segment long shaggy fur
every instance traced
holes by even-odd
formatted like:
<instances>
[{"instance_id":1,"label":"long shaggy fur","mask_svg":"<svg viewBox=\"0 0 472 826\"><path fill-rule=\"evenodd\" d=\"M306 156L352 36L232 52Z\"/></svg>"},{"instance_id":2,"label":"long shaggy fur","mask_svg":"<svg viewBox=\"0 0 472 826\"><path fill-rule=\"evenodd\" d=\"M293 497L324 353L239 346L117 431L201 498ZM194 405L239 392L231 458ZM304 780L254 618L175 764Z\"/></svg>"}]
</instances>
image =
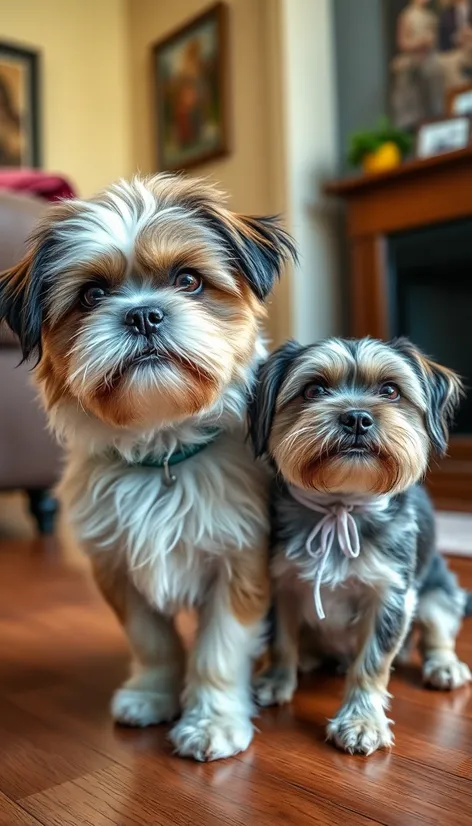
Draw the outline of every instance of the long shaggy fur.
<instances>
[{"instance_id":1,"label":"long shaggy fur","mask_svg":"<svg viewBox=\"0 0 472 826\"><path fill-rule=\"evenodd\" d=\"M223 196L208 183L170 175L119 183L89 201L69 201L53 207L39 227L23 262L0 277L0 314L19 337L25 357L38 360L35 372L53 428L68 454L60 493L80 543L91 557L97 583L122 622L130 640L134 660L132 676L113 698L112 713L122 724L143 725L169 720L184 711L171 736L178 752L202 760L228 756L246 748L252 738L250 664L258 652L269 595L265 471L255 465L246 438L246 404L263 351L259 332L265 311L262 303L287 258L295 257L294 244L275 219L236 215L226 207ZM197 645L187 664L173 621L174 612L186 604L201 612ZM143 459L161 460L191 445L205 444L215 441L171 470L177 482L171 487L162 469L140 465Z\"/></svg>"}]
</instances>

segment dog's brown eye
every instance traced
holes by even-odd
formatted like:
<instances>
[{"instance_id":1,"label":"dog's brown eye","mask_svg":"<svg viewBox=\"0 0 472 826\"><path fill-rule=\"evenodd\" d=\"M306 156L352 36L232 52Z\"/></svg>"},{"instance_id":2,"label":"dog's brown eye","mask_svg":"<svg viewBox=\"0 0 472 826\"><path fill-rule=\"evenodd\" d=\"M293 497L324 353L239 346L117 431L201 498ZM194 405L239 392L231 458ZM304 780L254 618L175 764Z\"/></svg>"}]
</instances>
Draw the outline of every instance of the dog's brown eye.
<instances>
[{"instance_id":1,"label":"dog's brown eye","mask_svg":"<svg viewBox=\"0 0 472 826\"><path fill-rule=\"evenodd\" d=\"M400 398L400 391L397 385L393 383L385 383L380 387L379 394L383 397L394 402Z\"/></svg>"},{"instance_id":2,"label":"dog's brown eye","mask_svg":"<svg viewBox=\"0 0 472 826\"><path fill-rule=\"evenodd\" d=\"M310 400L318 398L327 394L327 389L324 385L318 382L310 384L306 386L304 390L303 395L306 400Z\"/></svg>"},{"instance_id":3,"label":"dog's brown eye","mask_svg":"<svg viewBox=\"0 0 472 826\"><path fill-rule=\"evenodd\" d=\"M106 295L106 291L102 288L96 285L92 285L94 286L90 286L83 291L81 298L81 303L87 308L92 308L98 305L103 299Z\"/></svg>"},{"instance_id":4,"label":"dog's brown eye","mask_svg":"<svg viewBox=\"0 0 472 826\"><path fill-rule=\"evenodd\" d=\"M178 290L190 293L199 293L202 289L202 279L196 274L189 272L183 272L178 274L175 280L175 285Z\"/></svg>"}]
</instances>

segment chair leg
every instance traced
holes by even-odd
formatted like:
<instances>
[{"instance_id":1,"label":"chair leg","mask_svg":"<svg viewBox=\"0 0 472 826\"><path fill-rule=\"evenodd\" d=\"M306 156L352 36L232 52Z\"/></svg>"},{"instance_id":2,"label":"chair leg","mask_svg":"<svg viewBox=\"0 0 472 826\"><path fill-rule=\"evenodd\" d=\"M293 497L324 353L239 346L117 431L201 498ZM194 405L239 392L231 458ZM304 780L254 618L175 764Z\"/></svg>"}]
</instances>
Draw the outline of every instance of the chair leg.
<instances>
[{"instance_id":1,"label":"chair leg","mask_svg":"<svg viewBox=\"0 0 472 826\"><path fill-rule=\"evenodd\" d=\"M31 514L35 520L40 534L45 535L52 534L54 530L56 517L58 510L58 502L47 489L29 489L27 492L29 499L29 509Z\"/></svg>"}]
</instances>

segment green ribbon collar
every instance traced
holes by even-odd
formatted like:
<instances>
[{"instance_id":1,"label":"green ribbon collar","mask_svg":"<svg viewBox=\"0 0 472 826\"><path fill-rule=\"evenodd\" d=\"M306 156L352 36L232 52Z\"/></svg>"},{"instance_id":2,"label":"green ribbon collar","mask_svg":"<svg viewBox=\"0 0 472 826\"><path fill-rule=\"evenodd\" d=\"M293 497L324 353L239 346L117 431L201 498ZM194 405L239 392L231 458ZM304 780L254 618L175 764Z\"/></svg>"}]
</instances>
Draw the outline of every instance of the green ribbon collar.
<instances>
[{"instance_id":1,"label":"green ribbon collar","mask_svg":"<svg viewBox=\"0 0 472 826\"><path fill-rule=\"evenodd\" d=\"M182 462L198 454L215 441L220 432L218 428L209 428L206 432L207 437L206 441L194 444L184 445L181 450L160 456L150 454L142 458L126 463L131 466L152 468L164 470L164 483L168 486L173 485L176 481L176 477L171 474L169 468Z\"/></svg>"},{"instance_id":2,"label":"green ribbon collar","mask_svg":"<svg viewBox=\"0 0 472 826\"><path fill-rule=\"evenodd\" d=\"M207 441L196 444L185 445L180 451L176 451L172 454L161 457L157 457L152 455L147 456L133 463L144 467L148 467L160 469L165 468L166 465L171 466L176 465L191 457L195 456L215 441L218 431L215 431L215 433L209 436Z\"/></svg>"}]
</instances>

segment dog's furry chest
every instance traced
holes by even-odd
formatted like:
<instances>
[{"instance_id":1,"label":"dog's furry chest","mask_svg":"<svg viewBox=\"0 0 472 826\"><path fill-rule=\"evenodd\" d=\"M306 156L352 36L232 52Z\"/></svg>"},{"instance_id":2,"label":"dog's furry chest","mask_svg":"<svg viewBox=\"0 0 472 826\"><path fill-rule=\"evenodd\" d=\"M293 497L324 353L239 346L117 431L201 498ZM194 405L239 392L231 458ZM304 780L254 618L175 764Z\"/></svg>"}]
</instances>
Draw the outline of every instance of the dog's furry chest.
<instances>
[{"instance_id":1,"label":"dog's furry chest","mask_svg":"<svg viewBox=\"0 0 472 826\"><path fill-rule=\"evenodd\" d=\"M393 588L405 589L413 577L415 568L418 525L414 499L422 494L413 491L400 500L371 512L352 512L359 544L358 556L341 551L339 533L335 534L332 544L323 551L320 534L313 534L313 529L324 516L300 505L294 498L283 493L276 496L275 544L272 555L272 572L280 589L294 592L305 623L315 628L319 645L325 653L344 654L354 647L358 622L381 593ZM326 619L319 619L315 603L320 600Z\"/></svg>"},{"instance_id":2,"label":"dog's furry chest","mask_svg":"<svg viewBox=\"0 0 472 826\"><path fill-rule=\"evenodd\" d=\"M141 566L129 570L130 577L137 589L146 596L148 602L164 613L171 615L183 607L194 607L204 603L210 587L221 567L221 560L196 549L190 554L181 544L168 554L158 553L146 563Z\"/></svg>"},{"instance_id":3,"label":"dog's furry chest","mask_svg":"<svg viewBox=\"0 0 472 826\"><path fill-rule=\"evenodd\" d=\"M294 534L292 543L276 547L272 563L272 570L279 587L295 594L296 603L299 607L302 622L307 628L308 647L320 658L329 657L347 664L358 649L359 624L381 591L393 585L401 586L403 578L379 547L366 540L362 540L360 553L357 558L348 558L341 551L336 541L325 563L321 582L320 595L325 617L320 620L315 607L315 583L321 560L312 557L305 548L305 542Z\"/></svg>"},{"instance_id":4,"label":"dog's furry chest","mask_svg":"<svg viewBox=\"0 0 472 826\"><path fill-rule=\"evenodd\" d=\"M342 553L336 540L323 566L322 591L343 591L347 589L358 591L381 590L386 587L403 584L403 578L394 562L374 543L361 539L361 549L358 558L349 558ZM293 583L308 584L313 596L313 588L321 560L308 552L305 546L305 536L294 535L291 540L275 548L272 563L273 575L280 580L289 580Z\"/></svg>"},{"instance_id":5,"label":"dog's furry chest","mask_svg":"<svg viewBox=\"0 0 472 826\"><path fill-rule=\"evenodd\" d=\"M265 470L255 465L248 448L243 441L229 434L199 454L173 467L176 478L174 486L166 487L162 470L137 466L128 467L119 461L90 457L84 460L78 455L72 455L62 485L62 494L80 543L90 555L109 554L111 563L124 565L130 577L151 603L161 610L172 610L179 605L194 605L203 600L207 589L215 574L228 568L231 555L248 548L259 547L265 542L268 530L266 508L267 483Z\"/></svg>"},{"instance_id":6,"label":"dog's furry chest","mask_svg":"<svg viewBox=\"0 0 472 826\"><path fill-rule=\"evenodd\" d=\"M274 558L273 571L279 588L295 595L295 601L299 609L302 624L311 629L308 633L310 651L322 657L332 657L339 660L350 659L357 649L358 626L361 619L375 595L372 584L350 573L355 566L356 560L347 561L342 571L328 571L329 583L322 586L320 593L325 615L324 619L319 618L316 611L314 595L314 582L315 568L312 576L307 575L306 569L302 578L300 567L282 553ZM366 571L363 567L359 572L365 577Z\"/></svg>"},{"instance_id":7,"label":"dog's furry chest","mask_svg":"<svg viewBox=\"0 0 472 826\"><path fill-rule=\"evenodd\" d=\"M322 588L321 593L325 615L323 621L318 617L315 608L312 589L306 589L303 600L302 610L303 621L312 631L312 646L320 657L331 657L341 661L349 661L355 654L358 648L358 636L359 622L372 597L371 589L357 581L351 580L346 583L333 589L327 588Z\"/></svg>"}]
</instances>

